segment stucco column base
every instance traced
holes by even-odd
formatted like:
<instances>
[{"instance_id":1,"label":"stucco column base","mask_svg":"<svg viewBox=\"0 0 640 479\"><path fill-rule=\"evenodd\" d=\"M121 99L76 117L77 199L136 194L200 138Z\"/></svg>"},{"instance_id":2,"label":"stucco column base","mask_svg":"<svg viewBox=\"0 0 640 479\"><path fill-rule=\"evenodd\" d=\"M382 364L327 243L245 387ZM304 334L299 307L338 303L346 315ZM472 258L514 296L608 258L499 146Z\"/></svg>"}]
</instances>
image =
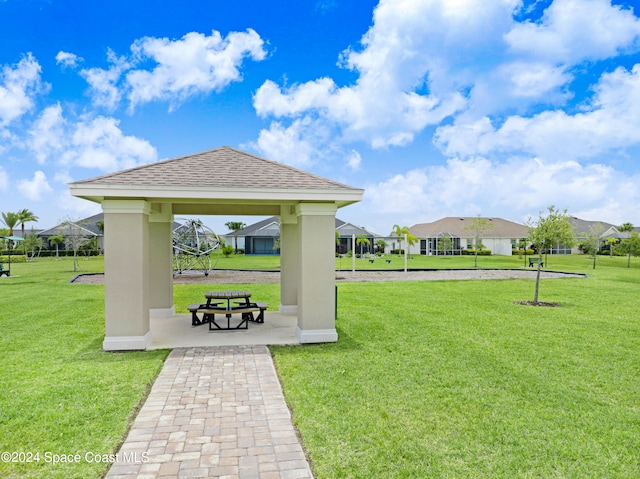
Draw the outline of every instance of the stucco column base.
<instances>
[{"instance_id":1,"label":"stucco column base","mask_svg":"<svg viewBox=\"0 0 640 479\"><path fill-rule=\"evenodd\" d=\"M175 306L168 308L151 308L149 311L150 319L162 319L172 317L176 314Z\"/></svg>"},{"instance_id":2,"label":"stucco column base","mask_svg":"<svg viewBox=\"0 0 640 479\"><path fill-rule=\"evenodd\" d=\"M105 337L103 344L103 351L123 351L146 350L151 342L151 331L149 331L143 336L117 336Z\"/></svg>"},{"instance_id":3,"label":"stucco column base","mask_svg":"<svg viewBox=\"0 0 640 479\"><path fill-rule=\"evenodd\" d=\"M298 306L296 305L286 305L280 304L279 309L279 313L283 315L296 316L298 313Z\"/></svg>"},{"instance_id":4,"label":"stucco column base","mask_svg":"<svg viewBox=\"0 0 640 479\"><path fill-rule=\"evenodd\" d=\"M296 332L296 336L301 344L310 343L319 343L338 342L338 334L336 329L319 329L313 330L307 329L303 330L297 325Z\"/></svg>"}]
</instances>

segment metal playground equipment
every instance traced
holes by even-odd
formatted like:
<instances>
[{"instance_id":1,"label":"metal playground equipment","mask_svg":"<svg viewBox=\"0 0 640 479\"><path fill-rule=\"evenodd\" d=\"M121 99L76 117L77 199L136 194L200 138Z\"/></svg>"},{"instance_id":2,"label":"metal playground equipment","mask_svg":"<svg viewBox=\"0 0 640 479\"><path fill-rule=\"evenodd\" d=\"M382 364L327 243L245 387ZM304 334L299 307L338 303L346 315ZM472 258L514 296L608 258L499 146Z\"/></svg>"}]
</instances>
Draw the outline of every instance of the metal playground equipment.
<instances>
[{"instance_id":1,"label":"metal playground equipment","mask_svg":"<svg viewBox=\"0 0 640 479\"><path fill-rule=\"evenodd\" d=\"M217 263L220 255L221 245L221 240L211 229L204 225L200 219L190 219L188 220L183 220L182 224L173 230L173 253L174 271L180 274L187 271L202 271L206 277ZM212 256L215 256L215 260L212 265Z\"/></svg>"}]
</instances>

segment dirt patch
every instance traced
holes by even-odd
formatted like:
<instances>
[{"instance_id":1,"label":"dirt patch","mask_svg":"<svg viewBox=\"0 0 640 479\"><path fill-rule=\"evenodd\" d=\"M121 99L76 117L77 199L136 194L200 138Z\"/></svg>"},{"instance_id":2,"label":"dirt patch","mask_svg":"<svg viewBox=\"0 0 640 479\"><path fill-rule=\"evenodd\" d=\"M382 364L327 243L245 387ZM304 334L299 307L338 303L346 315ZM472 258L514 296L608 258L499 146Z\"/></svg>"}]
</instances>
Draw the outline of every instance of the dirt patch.
<instances>
[{"instance_id":1,"label":"dirt patch","mask_svg":"<svg viewBox=\"0 0 640 479\"><path fill-rule=\"evenodd\" d=\"M545 302L537 301L539 302L529 301L518 301L513 304L525 305L530 306L551 307L558 307L559 305L558 303L552 302Z\"/></svg>"},{"instance_id":2,"label":"dirt patch","mask_svg":"<svg viewBox=\"0 0 640 479\"><path fill-rule=\"evenodd\" d=\"M535 279L536 270L507 270L497 269L485 270L481 269L447 270L410 271L406 272L402 271L342 271L336 271L336 282L407 281L452 280L481 280L504 279ZM203 273L192 271L174 275L174 284L241 284L280 283L280 272L264 271L212 270L206 277ZM82 284L104 284L104 274L81 274L71 282ZM585 276L569 273L542 271L541 278L547 279L573 276L574 277L583 277Z\"/></svg>"}]
</instances>

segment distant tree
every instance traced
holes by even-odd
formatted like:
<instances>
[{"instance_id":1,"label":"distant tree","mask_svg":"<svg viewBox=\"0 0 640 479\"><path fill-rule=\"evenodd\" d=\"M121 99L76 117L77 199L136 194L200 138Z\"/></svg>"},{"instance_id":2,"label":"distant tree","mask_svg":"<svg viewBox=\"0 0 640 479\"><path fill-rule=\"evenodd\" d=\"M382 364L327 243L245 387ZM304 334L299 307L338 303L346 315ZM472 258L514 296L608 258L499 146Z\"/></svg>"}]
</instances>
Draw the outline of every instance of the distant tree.
<instances>
[{"instance_id":1,"label":"distant tree","mask_svg":"<svg viewBox=\"0 0 640 479\"><path fill-rule=\"evenodd\" d=\"M630 259L632 255L636 257L640 256L640 235L636 232L632 232L629 237L622 240L620 246L622 250L628 257L628 269L630 266Z\"/></svg>"},{"instance_id":2,"label":"distant tree","mask_svg":"<svg viewBox=\"0 0 640 479\"><path fill-rule=\"evenodd\" d=\"M566 209L562 213L552 205L548 207L546 217L541 211L537 220L529 218L526 224L529 230L529 239L536 249L538 254L538 264L535 287L535 291L533 303L538 305L539 287L540 275L543 251L551 248L555 245L561 244L571 248L575 242L575 235L571 224L568 220L571 218Z\"/></svg>"},{"instance_id":3,"label":"distant tree","mask_svg":"<svg viewBox=\"0 0 640 479\"><path fill-rule=\"evenodd\" d=\"M586 237L583 241L581 245L584 252L593 256L593 269L596 269L596 263L597 253L599 252L602 245L602 236L605 231L604 225L600 222L591 225Z\"/></svg>"},{"instance_id":4,"label":"distant tree","mask_svg":"<svg viewBox=\"0 0 640 479\"><path fill-rule=\"evenodd\" d=\"M391 236L395 236L399 238L404 247L408 249L408 246L415 244L417 242L417 238L411 234L408 226L400 226L395 224L391 233ZM404 237L406 233L408 245L404 245Z\"/></svg>"},{"instance_id":5,"label":"distant tree","mask_svg":"<svg viewBox=\"0 0 640 479\"><path fill-rule=\"evenodd\" d=\"M55 245L56 249L56 260L60 259L59 258L59 245L65 242L65 237L61 234L57 234L59 235L51 236L49 239L50 244Z\"/></svg>"},{"instance_id":6,"label":"distant tree","mask_svg":"<svg viewBox=\"0 0 640 479\"><path fill-rule=\"evenodd\" d=\"M13 236L14 232L14 228L20 223L20 218L17 213L9 212L2 212L2 219L5 224L9 229L9 236Z\"/></svg>"},{"instance_id":7,"label":"distant tree","mask_svg":"<svg viewBox=\"0 0 640 479\"><path fill-rule=\"evenodd\" d=\"M448 235L444 234L437 239L437 243L438 251L442 251L446 256L446 252L452 249L453 247L453 243L452 238Z\"/></svg>"},{"instance_id":8,"label":"distant tree","mask_svg":"<svg viewBox=\"0 0 640 479\"><path fill-rule=\"evenodd\" d=\"M19 218L22 234L22 238L26 238L25 235L25 224L28 222L38 221L38 217L34 213L27 209L21 209L17 214ZM25 257L27 253L27 245L23 240L23 245Z\"/></svg>"},{"instance_id":9,"label":"distant tree","mask_svg":"<svg viewBox=\"0 0 640 479\"><path fill-rule=\"evenodd\" d=\"M361 258L363 255L363 246L369 246L371 242L365 234L360 234L356 236L356 246L360 246L360 252Z\"/></svg>"},{"instance_id":10,"label":"distant tree","mask_svg":"<svg viewBox=\"0 0 640 479\"><path fill-rule=\"evenodd\" d=\"M83 246L87 245L90 241L92 236L88 230L70 220L66 220L61 223L62 233L64 237L67 248L73 250L74 264L74 272L77 272L78 268L77 257L78 253Z\"/></svg>"},{"instance_id":11,"label":"distant tree","mask_svg":"<svg viewBox=\"0 0 640 479\"><path fill-rule=\"evenodd\" d=\"M479 213L477 217L467 226L464 229L472 232L474 239L475 250L474 259L474 267L477 267L478 250L481 249L482 239L487 231L494 230L494 224L488 219L482 218Z\"/></svg>"},{"instance_id":12,"label":"distant tree","mask_svg":"<svg viewBox=\"0 0 640 479\"><path fill-rule=\"evenodd\" d=\"M632 232L634 228L634 226L633 224L629 222L625 222L616 229L621 232Z\"/></svg>"},{"instance_id":13,"label":"distant tree","mask_svg":"<svg viewBox=\"0 0 640 479\"><path fill-rule=\"evenodd\" d=\"M246 224L242 222L229 222L225 223L225 225L228 229L233 231L234 239L234 244L235 246L234 251L237 255L238 250L237 241L237 235L238 231L239 231L246 227Z\"/></svg>"},{"instance_id":14,"label":"distant tree","mask_svg":"<svg viewBox=\"0 0 640 479\"><path fill-rule=\"evenodd\" d=\"M386 249L387 244L383 239L379 239L375 241L376 247L376 252L381 253L381 254L385 252L385 247Z\"/></svg>"},{"instance_id":15,"label":"distant tree","mask_svg":"<svg viewBox=\"0 0 640 479\"><path fill-rule=\"evenodd\" d=\"M23 243L27 260L35 258L36 255L39 255L40 250L44 247L44 240L36 235L32 233L25 235Z\"/></svg>"}]
</instances>

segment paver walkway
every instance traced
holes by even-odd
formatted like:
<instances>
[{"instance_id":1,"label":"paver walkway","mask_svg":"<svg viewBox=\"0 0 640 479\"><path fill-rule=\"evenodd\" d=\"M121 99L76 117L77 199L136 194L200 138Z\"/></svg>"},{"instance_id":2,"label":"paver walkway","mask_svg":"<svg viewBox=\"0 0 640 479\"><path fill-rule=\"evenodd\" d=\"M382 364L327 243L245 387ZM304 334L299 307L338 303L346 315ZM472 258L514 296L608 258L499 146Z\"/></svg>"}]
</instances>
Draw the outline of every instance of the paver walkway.
<instances>
[{"instance_id":1,"label":"paver walkway","mask_svg":"<svg viewBox=\"0 0 640 479\"><path fill-rule=\"evenodd\" d=\"M174 349L170 354L118 455L118 461L114 463L106 477L110 479L193 478L283 479L312 478L311 470L295 433L269 351L266 346L222 346L212 347Z\"/></svg>"}]
</instances>

